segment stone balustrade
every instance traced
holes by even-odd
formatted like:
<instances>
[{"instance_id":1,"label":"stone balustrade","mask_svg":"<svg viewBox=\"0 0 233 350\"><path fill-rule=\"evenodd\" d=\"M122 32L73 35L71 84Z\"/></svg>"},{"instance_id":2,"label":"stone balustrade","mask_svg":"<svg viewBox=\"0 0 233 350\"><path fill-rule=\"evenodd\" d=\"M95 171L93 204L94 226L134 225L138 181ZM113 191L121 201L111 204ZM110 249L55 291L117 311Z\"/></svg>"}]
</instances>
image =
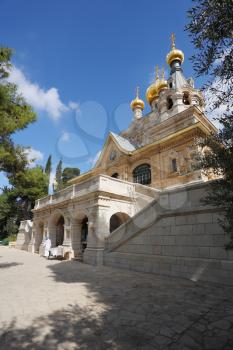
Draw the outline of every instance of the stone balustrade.
<instances>
[{"instance_id":1,"label":"stone balustrade","mask_svg":"<svg viewBox=\"0 0 233 350\"><path fill-rule=\"evenodd\" d=\"M129 198L134 198L136 193L147 195L149 197L155 197L158 191L148 187L141 185L113 178L106 175L97 175L92 178L77 184L72 185L52 195L47 196L36 201L34 211L45 207L54 205L74 198L78 198L94 192L98 192L116 194L117 196L121 196Z\"/></svg>"}]
</instances>

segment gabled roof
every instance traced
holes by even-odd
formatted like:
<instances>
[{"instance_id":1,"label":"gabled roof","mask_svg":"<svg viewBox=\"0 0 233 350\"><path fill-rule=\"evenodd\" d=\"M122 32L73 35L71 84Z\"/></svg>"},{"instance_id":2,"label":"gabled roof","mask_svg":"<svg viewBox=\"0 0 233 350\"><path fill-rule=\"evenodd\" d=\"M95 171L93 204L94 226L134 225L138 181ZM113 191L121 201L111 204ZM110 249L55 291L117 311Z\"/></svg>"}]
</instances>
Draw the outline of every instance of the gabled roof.
<instances>
[{"instance_id":1,"label":"gabled roof","mask_svg":"<svg viewBox=\"0 0 233 350\"><path fill-rule=\"evenodd\" d=\"M95 168L98 167L98 166L103 158L106 149L110 141L114 142L116 146L122 153L129 154L137 149L125 138L112 132L110 132L103 147L101 154L95 165Z\"/></svg>"},{"instance_id":2,"label":"gabled roof","mask_svg":"<svg viewBox=\"0 0 233 350\"><path fill-rule=\"evenodd\" d=\"M125 138L112 132L109 133L114 137L114 138L118 144L121 148L128 152L131 152L137 149Z\"/></svg>"}]
</instances>

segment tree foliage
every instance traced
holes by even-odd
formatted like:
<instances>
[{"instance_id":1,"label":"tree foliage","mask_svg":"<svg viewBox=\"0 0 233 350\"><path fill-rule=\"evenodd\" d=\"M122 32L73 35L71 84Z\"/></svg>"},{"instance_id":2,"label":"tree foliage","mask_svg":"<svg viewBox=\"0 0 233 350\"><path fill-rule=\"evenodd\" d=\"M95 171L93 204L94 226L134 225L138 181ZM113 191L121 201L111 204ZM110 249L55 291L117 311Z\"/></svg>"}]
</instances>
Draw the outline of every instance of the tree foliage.
<instances>
[{"instance_id":1,"label":"tree foliage","mask_svg":"<svg viewBox=\"0 0 233 350\"><path fill-rule=\"evenodd\" d=\"M213 97L213 103L212 107L215 108L224 104L229 107L232 107L233 95L233 0L193 0L194 5L188 12L189 23L187 24L186 28L189 32L193 42L197 51L192 57L194 68L198 76L204 75L208 75L209 80L205 87L206 90L208 87Z\"/></svg>"},{"instance_id":2,"label":"tree foliage","mask_svg":"<svg viewBox=\"0 0 233 350\"><path fill-rule=\"evenodd\" d=\"M33 168L27 168L23 170L25 171L18 172L16 176L10 178L10 182L13 187L11 194L11 198L16 201L20 209L21 213L21 219L23 220L32 219L32 214L31 210L34 206L36 199L46 196L48 188L47 185L47 177L43 170L40 166L37 166Z\"/></svg>"},{"instance_id":3,"label":"tree foliage","mask_svg":"<svg viewBox=\"0 0 233 350\"><path fill-rule=\"evenodd\" d=\"M23 169L27 163L23 148L15 145L14 144L11 137L15 132L23 129L36 120L36 116L30 105L27 104L22 96L17 93L17 88L14 84L7 82L6 78L9 76L11 65L10 61L12 54L12 50L8 48L0 47L0 121L1 119L0 128L0 171L4 171L12 174Z\"/></svg>"},{"instance_id":4,"label":"tree foliage","mask_svg":"<svg viewBox=\"0 0 233 350\"><path fill-rule=\"evenodd\" d=\"M45 169L44 171L47 177L47 193L49 193L49 189L50 179L52 168L52 157L50 154L46 163Z\"/></svg>"},{"instance_id":5,"label":"tree foliage","mask_svg":"<svg viewBox=\"0 0 233 350\"><path fill-rule=\"evenodd\" d=\"M0 139L0 171L4 172L8 178L11 188L4 188L0 196L0 236L14 234L21 219L29 219L32 215L31 210L34 205L34 200L47 194L47 176L43 171L41 167L29 168L29 164L25 150L27 148L14 144L12 137L14 133L27 127L28 125L36 120L36 115L31 107L17 91L17 86L6 81L10 73L12 50L8 48L0 47Z\"/></svg>"},{"instance_id":6,"label":"tree foliage","mask_svg":"<svg viewBox=\"0 0 233 350\"><path fill-rule=\"evenodd\" d=\"M224 214L222 219L219 219L219 223L230 237L230 241L226 248L233 248L233 116L221 118L221 122L224 127L216 134L211 135L202 141L201 146L206 150L199 160L201 166L207 173L211 170L219 179L209 183L209 190L207 195L203 200L205 204L209 204L218 208L222 208Z\"/></svg>"},{"instance_id":7,"label":"tree foliage","mask_svg":"<svg viewBox=\"0 0 233 350\"><path fill-rule=\"evenodd\" d=\"M63 185L65 185L69 182L68 181L80 175L80 169L78 168L67 167L65 168L64 169L62 173L62 179Z\"/></svg>"},{"instance_id":8,"label":"tree foliage","mask_svg":"<svg viewBox=\"0 0 233 350\"><path fill-rule=\"evenodd\" d=\"M197 76L208 75L208 80L203 89L208 92L209 99L212 109L218 108L223 111L218 118L221 128L217 134L213 133L201 141L202 150L207 149L200 157L200 164L205 171L211 171L220 178L214 181L209 184L209 191L204 203L223 209L223 218L219 223L229 235L231 240L227 247L233 247L233 115L232 111L233 107L233 0L193 0L194 5L188 12L189 22L186 27L197 50L192 59Z\"/></svg>"},{"instance_id":9,"label":"tree foliage","mask_svg":"<svg viewBox=\"0 0 233 350\"><path fill-rule=\"evenodd\" d=\"M80 174L80 170L79 168L67 167L63 169L62 162L62 160L60 160L56 168L56 174L54 184L54 192L60 191L61 190L69 185L68 181L75 177L79 176Z\"/></svg>"},{"instance_id":10,"label":"tree foliage","mask_svg":"<svg viewBox=\"0 0 233 350\"><path fill-rule=\"evenodd\" d=\"M63 187L62 178L62 160L60 160L58 164L57 164L55 177L54 188L54 192L60 191Z\"/></svg>"},{"instance_id":11,"label":"tree foliage","mask_svg":"<svg viewBox=\"0 0 233 350\"><path fill-rule=\"evenodd\" d=\"M11 232L9 226L9 222L12 222L18 227L19 222L18 217L18 209L17 204L11 197L11 190L6 187L5 187L0 195L0 239L4 238L8 235L9 235L16 232Z\"/></svg>"}]
</instances>

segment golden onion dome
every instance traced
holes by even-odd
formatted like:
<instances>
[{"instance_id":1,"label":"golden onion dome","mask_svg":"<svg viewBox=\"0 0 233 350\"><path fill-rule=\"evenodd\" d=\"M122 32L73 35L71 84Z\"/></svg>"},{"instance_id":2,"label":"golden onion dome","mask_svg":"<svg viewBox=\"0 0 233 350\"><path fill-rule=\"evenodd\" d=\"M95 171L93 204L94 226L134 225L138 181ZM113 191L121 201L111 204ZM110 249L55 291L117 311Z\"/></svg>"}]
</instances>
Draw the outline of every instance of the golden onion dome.
<instances>
[{"instance_id":1,"label":"golden onion dome","mask_svg":"<svg viewBox=\"0 0 233 350\"><path fill-rule=\"evenodd\" d=\"M156 83L151 84L148 88L146 92L146 98L149 104L151 104L151 103L154 99L158 97L157 87L157 83L159 82L154 82Z\"/></svg>"},{"instance_id":2,"label":"golden onion dome","mask_svg":"<svg viewBox=\"0 0 233 350\"><path fill-rule=\"evenodd\" d=\"M153 100L157 98L158 96L158 86L160 82L159 77L159 69L157 65L156 67L156 71L155 82L150 85L147 89L146 94L146 98L149 104L151 104Z\"/></svg>"},{"instance_id":3,"label":"golden onion dome","mask_svg":"<svg viewBox=\"0 0 233 350\"><path fill-rule=\"evenodd\" d=\"M158 81L157 88L157 93L159 96L160 91L167 88L168 86L168 84L166 80L165 79L164 68L162 68L162 79Z\"/></svg>"},{"instance_id":4,"label":"golden onion dome","mask_svg":"<svg viewBox=\"0 0 233 350\"><path fill-rule=\"evenodd\" d=\"M175 48L175 37L173 33L172 32L171 39L172 47L171 51L167 54L166 60L168 65L172 65L170 64L175 60L176 60L180 61L181 65L184 61L184 53L180 50Z\"/></svg>"},{"instance_id":5,"label":"golden onion dome","mask_svg":"<svg viewBox=\"0 0 233 350\"><path fill-rule=\"evenodd\" d=\"M133 111L137 108L143 110L145 106L144 101L139 98L139 87L137 87L136 92L136 98L133 100L132 101L130 105L130 106Z\"/></svg>"}]
</instances>

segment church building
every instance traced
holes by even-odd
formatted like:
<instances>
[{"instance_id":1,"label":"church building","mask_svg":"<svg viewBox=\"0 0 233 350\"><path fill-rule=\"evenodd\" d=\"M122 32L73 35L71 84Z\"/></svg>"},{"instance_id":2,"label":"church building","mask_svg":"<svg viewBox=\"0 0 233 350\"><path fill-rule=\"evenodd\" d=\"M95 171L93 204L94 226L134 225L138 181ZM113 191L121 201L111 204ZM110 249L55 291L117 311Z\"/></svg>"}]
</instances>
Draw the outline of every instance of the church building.
<instances>
[{"instance_id":1,"label":"church building","mask_svg":"<svg viewBox=\"0 0 233 350\"><path fill-rule=\"evenodd\" d=\"M135 249L139 249L139 243L129 246L129 241L133 239L144 244L149 237L153 237L150 242L134 263L139 271L145 261L149 264L147 258L155 254L153 259L162 263L161 257L167 249L159 249L163 244L153 245L154 235L162 230L152 226L163 219L165 227L168 222L175 222L170 227L169 236L184 215L190 215L190 223L194 215L194 211L187 213L195 207L195 218L199 217L198 210L204 210L200 205L199 200L206 181L211 180L211 172L208 177L195 165L195 156L198 150L197 140L217 130L204 113L205 102L201 91L195 88L193 79L185 77L182 68L184 53L175 47L174 35L172 35L171 51L165 57L170 70L170 75L166 81L164 71L157 68L154 81L146 90L146 102L150 107L149 113L142 114L145 106L137 87L136 96L131 103L133 119L128 129L117 134L110 131L98 160L91 170L71 180L68 187L54 194L37 200L33 212L33 221L25 221L21 222L17 240L17 247L35 253L43 254L43 242L46 236L50 236L52 247L56 247L62 256L79 260L95 265L108 263L113 266L123 265L122 260L127 265L130 258L135 259ZM192 232L203 229L196 220L192 225ZM152 231L143 236L143 240L139 237L150 226ZM204 225L213 224L213 215L211 211L211 220ZM181 219L171 219L171 212ZM115 258L107 258L114 250ZM172 248L177 249L178 237ZM187 245L183 244L184 250L188 253ZM161 214L167 217L160 220ZM190 224L185 227L191 231ZM199 259L211 257L198 256ZM156 268L148 268L150 272ZM160 253L155 253L157 247ZM197 232L201 237L202 232ZM167 246L172 246L170 242Z\"/></svg>"}]
</instances>

